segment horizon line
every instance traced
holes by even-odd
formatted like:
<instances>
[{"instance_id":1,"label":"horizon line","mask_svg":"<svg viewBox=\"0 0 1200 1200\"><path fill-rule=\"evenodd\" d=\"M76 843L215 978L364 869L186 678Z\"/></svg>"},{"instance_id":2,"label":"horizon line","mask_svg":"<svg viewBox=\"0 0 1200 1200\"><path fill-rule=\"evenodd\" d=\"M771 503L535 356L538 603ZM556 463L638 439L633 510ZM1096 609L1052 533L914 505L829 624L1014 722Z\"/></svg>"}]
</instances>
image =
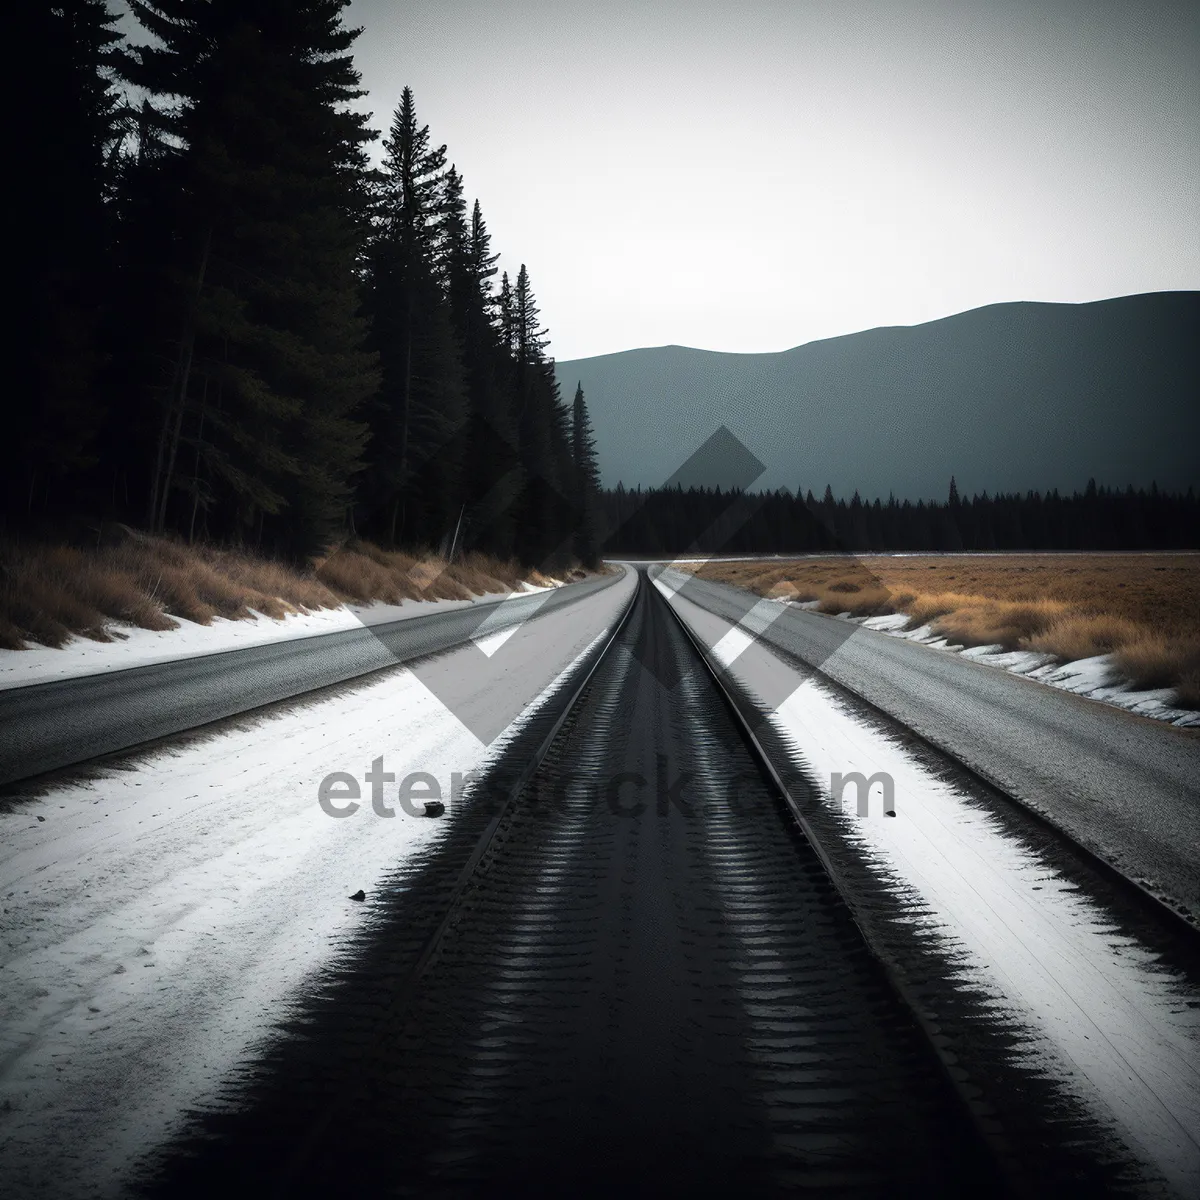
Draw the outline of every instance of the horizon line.
<instances>
[{"instance_id":1,"label":"horizon line","mask_svg":"<svg viewBox=\"0 0 1200 1200\"><path fill-rule=\"evenodd\" d=\"M898 329L914 329L993 308L1032 305L1051 307L1079 307L1150 296L1187 295L1200 293L1199 287L1188 289L1175 288L1120 294L1081 301L1018 300L997 301L958 311L927 320L905 323L873 325L808 340L776 350L752 351L718 350L672 342L637 346L616 350L565 358L552 357L553 365L581 363L597 359L652 350L680 349L705 354L747 357L762 357L785 354L805 347L866 333Z\"/></svg>"}]
</instances>

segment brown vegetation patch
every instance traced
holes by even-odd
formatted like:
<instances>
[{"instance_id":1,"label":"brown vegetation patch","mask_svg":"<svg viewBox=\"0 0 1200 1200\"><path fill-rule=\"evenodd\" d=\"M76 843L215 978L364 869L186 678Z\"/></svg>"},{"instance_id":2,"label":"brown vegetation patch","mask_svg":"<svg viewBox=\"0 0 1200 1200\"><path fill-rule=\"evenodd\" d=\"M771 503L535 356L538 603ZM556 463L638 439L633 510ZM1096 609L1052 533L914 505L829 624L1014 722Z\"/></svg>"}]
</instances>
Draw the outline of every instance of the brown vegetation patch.
<instances>
[{"instance_id":1,"label":"brown vegetation patch","mask_svg":"<svg viewBox=\"0 0 1200 1200\"><path fill-rule=\"evenodd\" d=\"M552 581L511 561L501 561L475 552L450 565L430 552L389 551L358 539L316 558L307 570L231 548L187 544L121 527L93 548L0 543L0 649L17 650L32 642L59 648L75 634L110 642L114 625L159 630L177 628L179 618L207 626L216 616L242 620L260 614L277 619L293 612L308 612L349 603L398 603L404 600L463 599L515 589L525 580L544 586Z\"/></svg>"},{"instance_id":2,"label":"brown vegetation patch","mask_svg":"<svg viewBox=\"0 0 1200 1200\"><path fill-rule=\"evenodd\" d=\"M927 625L954 644L1039 650L1066 662L1111 653L1119 671L1137 687L1174 687L1181 706L1200 707L1200 554L1005 554L1001 555L920 555L806 558L789 561L709 562L697 568L698 575L740 585L765 596L817 603L819 611L863 616L902 613L909 617L908 628Z\"/></svg>"}]
</instances>

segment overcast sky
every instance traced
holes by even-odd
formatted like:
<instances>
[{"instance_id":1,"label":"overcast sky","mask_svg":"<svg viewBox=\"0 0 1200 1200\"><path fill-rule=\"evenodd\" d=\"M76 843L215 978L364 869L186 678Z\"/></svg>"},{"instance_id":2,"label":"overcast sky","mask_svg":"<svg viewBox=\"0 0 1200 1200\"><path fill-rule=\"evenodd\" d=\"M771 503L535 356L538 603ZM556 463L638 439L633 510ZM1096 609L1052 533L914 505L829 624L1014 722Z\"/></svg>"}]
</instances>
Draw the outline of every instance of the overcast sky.
<instances>
[{"instance_id":1,"label":"overcast sky","mask_svg":"<svg viewBox=\"0 0 1200 1200\"><path fill-rule=\"evenodd\" d=\"M1130 293L1200 286L1200 5L1193 3L981 0L957 4L920 0L740 0L354 0L347 19L364 30L355 48L377 127L386 126L406 82L414 88L418 111L479 198L506 268L526 262L559 360L669 342L740 353L773 350L883 324L912 324L1005 299L1084 301Z\"/></svg>"}]
</instances>

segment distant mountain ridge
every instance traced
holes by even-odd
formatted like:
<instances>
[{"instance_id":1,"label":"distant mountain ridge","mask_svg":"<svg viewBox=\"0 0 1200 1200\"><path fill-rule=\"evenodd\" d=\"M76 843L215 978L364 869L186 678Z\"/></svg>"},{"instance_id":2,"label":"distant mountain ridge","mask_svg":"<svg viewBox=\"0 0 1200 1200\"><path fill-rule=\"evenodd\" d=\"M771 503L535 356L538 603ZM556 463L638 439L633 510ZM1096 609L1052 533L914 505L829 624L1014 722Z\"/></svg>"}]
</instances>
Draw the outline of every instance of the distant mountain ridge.
<instances>
[{"instance_id":1,"label":"distant mountain ridge","mask_svg":"<svg viewBox=\"0 0 1200 1200\"><path fill-rule=\"evenodd\" d=\"M565 396L581 380L594 426L604 484L659 485L723 424L766 466L754 488L801 487L820 495L828 482L837 495L944 498L952 474L963 493L1083 488L1090 476L1107 485L1183 489L1200 483L1200 291L1143 294L1082 304L1023 302L992 305L912 327L883 327L766 354L730 354L673 346L639 349L556 364Z\"/></svg>"}]
</instances>

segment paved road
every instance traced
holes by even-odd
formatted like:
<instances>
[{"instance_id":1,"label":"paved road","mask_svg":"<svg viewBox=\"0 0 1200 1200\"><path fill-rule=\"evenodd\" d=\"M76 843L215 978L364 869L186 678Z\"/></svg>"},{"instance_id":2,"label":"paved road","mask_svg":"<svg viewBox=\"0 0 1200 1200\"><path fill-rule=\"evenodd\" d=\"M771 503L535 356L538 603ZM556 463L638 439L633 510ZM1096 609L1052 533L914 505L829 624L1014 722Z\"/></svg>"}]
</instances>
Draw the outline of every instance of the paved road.
<instances>
[{"instance_id":1,"label":"paved road","mask_svg":"<svg viewBox=\"0 0 1200 1200\"><path fill-rule=\"evenodd\" d=\"M942 651L867 629L845 621L788 606L758 635L773 647L821 669L1059 825L1089 849L1134 878L1148 883L1177 906L1186 905L1194 920L1200 920L1200 736ZM758 599L736 587L692 578L681 593L726 620L741 621ZM757 633L760 623L749 617L748 631Z\"/></svg>"},{"instance_id":2,"label":"paved road","mask_svg":"<svg viewBox=\"0 0 1200 1200\"><path fill-rule=\"evenodd\" d=\"M487 621L487 633L562 608L614 583L619 576L612 574L565 586L548 595L538 593L371 626L26 687L0 690L0 785L130 747L463 644Z\"/></svg>"}]
</instances>

